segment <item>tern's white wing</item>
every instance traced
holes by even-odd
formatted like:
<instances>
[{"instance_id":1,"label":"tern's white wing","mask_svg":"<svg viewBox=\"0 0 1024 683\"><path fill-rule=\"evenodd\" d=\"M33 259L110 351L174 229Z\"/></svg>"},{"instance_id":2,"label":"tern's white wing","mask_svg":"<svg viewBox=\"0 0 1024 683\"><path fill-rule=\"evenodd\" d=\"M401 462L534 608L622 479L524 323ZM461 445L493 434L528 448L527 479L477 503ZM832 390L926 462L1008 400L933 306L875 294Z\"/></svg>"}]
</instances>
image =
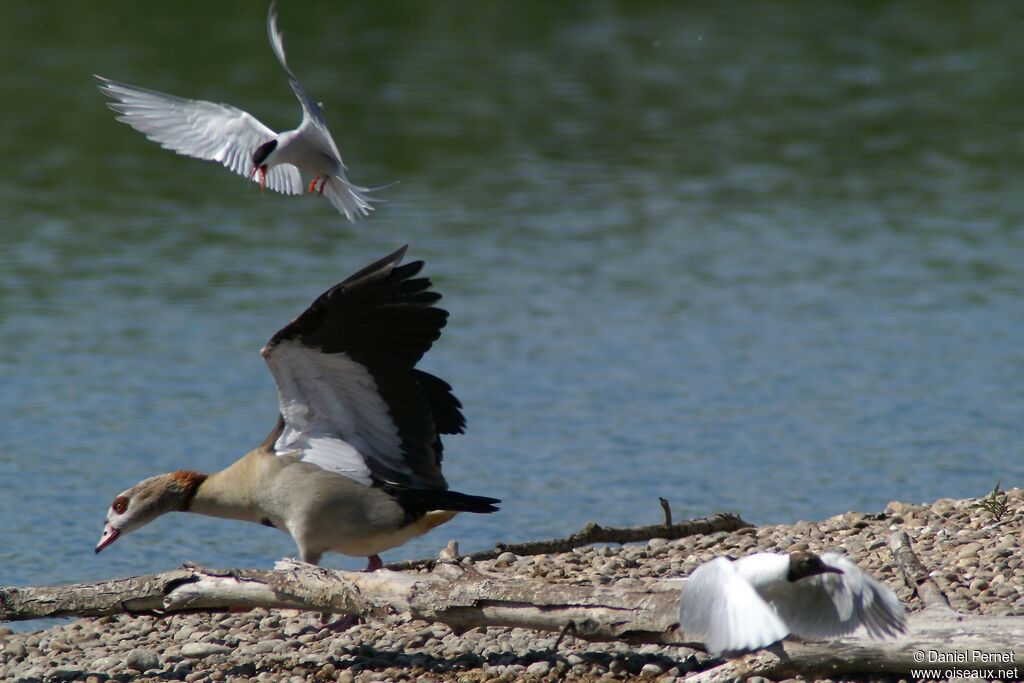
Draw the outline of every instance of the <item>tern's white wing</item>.
<instances>
[{"instance_id":1,"label":"tern's white wing","mask_svg":"<svg viewBox=\"0 0 1024 683\"><path fill-rule=\"evenodd\" d=\"M701 565L692 573L683 586L679 613L680 625L686 632L702 635L709 653L716 656L720 653L758 649L784 638L789 633L785 625L749 583L737 571L732 561L719 557Z\"/></svg>"},{"instance_id":2,"label":"tern's white wing","mask_svg":"<svg viewBox=\"0 0 1024 683\"><path fill-rule=\"evenodd\" d=\"M819 574L791 583L785 590L774 592L769 600L793 634L807 637L829 637L847 634L863 624L872 638L894 637L905 631L905 609L895 594L888 588L863 571L845 556L834 553L821 554L823 563L841 570L842 574L830 573Z\"/></svg>"},{"instance_id":3,"label":"tern's white wing","mask_svg":"<svg viewBox=\"0 0 1024 683\"><path fill-rule=\"evenodd\" d=\"M246 112L230 105L183 98L110 80L96 75L100 91L115 101L108 104L109 108L118 113L117 120L126 123L162 146L183 155L206 160L217 161L236 173L249 177L253 168L252 155L258 146L276 137L275 132ZM290 164L281 164L270 169L266 181L267 187L282 194L301 194L304 188L299 170Z\"/></svg>"},{"instance_id":4,"label":"tern's white wing","mask_svg":"<svg viewBox=\"0 0 1024 683\"><path fill-rule=\"evenodd\" d=\"M341 154L331 134L319 104L309 97L301 83L287 64L283 41L283 35L277 26L277 17L276 2L272 2L268 12L267 27L268 37L275 55L283 68L288 78L290 85L301 104L303 109L303 122L301 128L305 134L314 136L318 143L324 147L324 151L333 155L342 169L346 168L341 158Z\"/></svg>"}]
</instances>

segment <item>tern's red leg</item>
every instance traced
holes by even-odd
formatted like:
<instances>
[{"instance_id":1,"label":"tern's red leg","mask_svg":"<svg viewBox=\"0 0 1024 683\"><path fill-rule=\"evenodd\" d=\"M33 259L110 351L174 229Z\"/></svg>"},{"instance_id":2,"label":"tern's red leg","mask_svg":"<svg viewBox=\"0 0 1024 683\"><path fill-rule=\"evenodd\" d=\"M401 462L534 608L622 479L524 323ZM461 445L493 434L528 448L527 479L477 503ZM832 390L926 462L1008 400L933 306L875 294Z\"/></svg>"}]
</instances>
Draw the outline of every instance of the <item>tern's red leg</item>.
<instances>
[{"instance_id":1,"label":"tern's red leg","mask_svg":"<svg viewBox=\"0 0 1024 683\"><path fill-rule=\"evenodd\" d=\"M317 176L312 179L308 187L308 193L319 192L322 196L324 187L328 179L328 176ZM319 188L317 184L319 180Z\"/></svg>"},{"instance_id":2,"label":"tern's red leg","mask_svg":"<svg viewBox=\"0 0 1024 683\"><path fill-rule=\"evenodd\" d=\"M368 563L367 568L363 571L368 572L373 572L380 569L384 567L382 560L377 554L368 557Z\"/></svg>"}]
</instances>

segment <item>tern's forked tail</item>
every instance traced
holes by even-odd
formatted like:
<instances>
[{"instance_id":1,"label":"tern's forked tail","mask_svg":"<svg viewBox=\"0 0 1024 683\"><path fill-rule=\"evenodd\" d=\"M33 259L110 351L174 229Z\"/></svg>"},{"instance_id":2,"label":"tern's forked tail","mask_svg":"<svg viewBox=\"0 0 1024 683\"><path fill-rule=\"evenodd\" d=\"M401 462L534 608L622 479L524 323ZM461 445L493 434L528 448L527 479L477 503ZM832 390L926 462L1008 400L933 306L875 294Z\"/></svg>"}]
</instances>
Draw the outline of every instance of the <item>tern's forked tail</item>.
<instances>
[{"instance_id":1,"label":"tern's forked tail","mask_svg":"<svg viewBox=\"0 0 1024 683\"><path fill-rule=\"evenodd\" d=\"M352 184L343 175L331 175L321 186L321 193L325 195L336 209L343 213L350 221L355 222L358 217L366 217L373 209L372 200L368 195L373 189Z\"/></svg>"}]
</instances>

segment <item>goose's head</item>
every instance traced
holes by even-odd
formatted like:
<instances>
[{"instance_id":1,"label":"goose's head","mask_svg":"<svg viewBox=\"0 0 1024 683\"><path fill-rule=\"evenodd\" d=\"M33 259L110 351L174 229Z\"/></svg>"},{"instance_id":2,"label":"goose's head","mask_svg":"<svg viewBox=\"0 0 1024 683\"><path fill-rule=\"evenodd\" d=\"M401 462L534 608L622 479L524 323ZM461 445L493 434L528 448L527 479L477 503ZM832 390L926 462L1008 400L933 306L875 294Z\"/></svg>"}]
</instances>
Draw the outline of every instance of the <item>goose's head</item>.
<instances>
[{"instance_id":1,"label":"goose's head","mask_svg":"<svg viewBox=\"0 0 1024 683\"><path fill-rule=\"evenodd\" d=\"M179 471L147 478L115 497L106 515L106 520L103 532L95 550L96 554L110 545L122 535L138 529L167 512L187 510L193 496L205 476L195 472Z\"/></svg>"}]
</instances>

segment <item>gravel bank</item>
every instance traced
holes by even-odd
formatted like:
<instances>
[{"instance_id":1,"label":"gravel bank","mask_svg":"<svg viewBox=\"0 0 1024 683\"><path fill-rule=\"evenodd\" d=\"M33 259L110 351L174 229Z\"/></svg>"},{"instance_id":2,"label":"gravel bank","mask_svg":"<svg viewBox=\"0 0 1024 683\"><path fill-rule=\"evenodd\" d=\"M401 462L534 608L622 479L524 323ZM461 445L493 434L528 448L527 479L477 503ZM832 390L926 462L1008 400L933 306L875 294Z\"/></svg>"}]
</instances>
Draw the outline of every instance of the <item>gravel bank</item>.
<instances>
[{"instance_id":1,"label":"gravel bank","mask_svg":"<svg viewBox=\"0 0 1024 683\"><path fill-rule=\"evenodd\" d=\"M415 680L488 681L623 680L633 678L667 681L707 666L708 656L686 648L589 643L566 637L554 652L555 635L516 629L493 628L457 636L444 626L396 617L359 625L339 634L320 627L319 614L256 610L241 614L81 619L38 632L13 634L0 625L0 681L238 681L352 681ZM698 564L718 554L740 555L759 550L783 551L843 548L859 564L894 588L912 611L920 607L892 568L886 541L893 530L907 530L918 555L958 611L997 615L1024 614L1024 569L1019 548L1024 526L1024 505L1020 489L1007 494L1008 509L998 524L990 512L974 507L978 500L941 500L924 506L894 502L879 514L847 513L821 522L763 527L670 541L662 539L621 547L592 546L561 554L518 557L508 553L479 565L491 571L568 583L641 585L653 579L686 575Z\"/></svg>"}]
</instances>

